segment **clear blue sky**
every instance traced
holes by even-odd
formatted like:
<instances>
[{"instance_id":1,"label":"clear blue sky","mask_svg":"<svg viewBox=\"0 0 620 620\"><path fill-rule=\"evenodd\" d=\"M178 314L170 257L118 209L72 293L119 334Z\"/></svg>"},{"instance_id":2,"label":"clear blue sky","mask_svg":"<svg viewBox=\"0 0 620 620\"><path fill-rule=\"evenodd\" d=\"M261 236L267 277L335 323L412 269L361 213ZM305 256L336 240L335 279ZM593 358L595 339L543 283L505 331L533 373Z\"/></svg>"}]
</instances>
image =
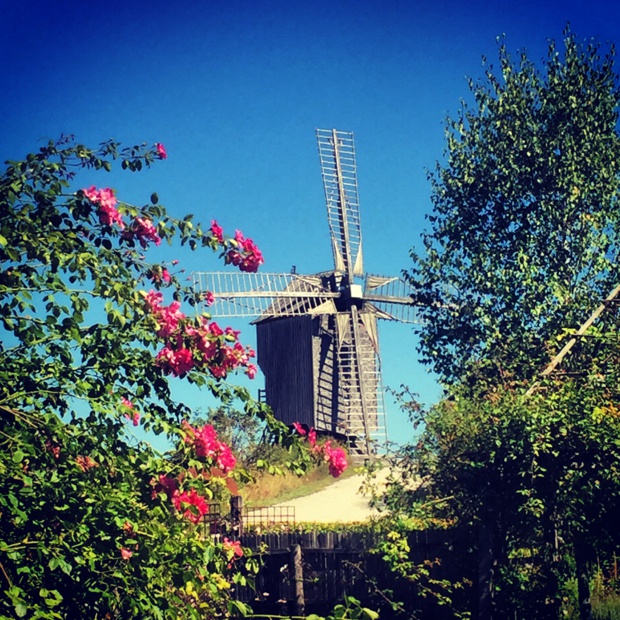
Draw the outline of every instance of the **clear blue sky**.
<instances>
[{"instance_id":1,"label":"clear blue sky","mask_svg":"<svg viewBox=\"0 0 620 620\"><path fill-rule=\"evenodd\" d=\"M112 137L126 144L160 141L166 145L170 157L143 175L114 177L113 184L125 200L144 203L154 189L174 216L190 212L205 223L216 217L230 234L237 227L256 241L266 257L265 271L289 271L293 263L301 274L329 269L332 262L314 128L334 128L355 132L366 271L394 275L409 265L408 250L417 245L430 207L430 189L424 173L444 152L443 119L458 110L460 98L467 96L466 76L480 77L482 55L496 58L496 37L503 33L512 52L524 48L534 60L545 56L547 38L559 39L567 21L578 37L612 41L620 39L620 6L611 1L459 1L269 0L82 1L0 0L0 159L16 159L37 148L44 139L70 133L90 146ZM409 326L381 322L384 384L395 388L404 382L428 404L441 393L432 376L416 362L416 338ZM388 424L392 440L410 439L411 431L397 408L388 400ZM185 265L187 271L219 269L213 254L193 256ZM200 394L180 388L179 395L195 406L210 404ZM244 342L253 343L253 328L243 323Z\"/></svg>"}]
</instances>

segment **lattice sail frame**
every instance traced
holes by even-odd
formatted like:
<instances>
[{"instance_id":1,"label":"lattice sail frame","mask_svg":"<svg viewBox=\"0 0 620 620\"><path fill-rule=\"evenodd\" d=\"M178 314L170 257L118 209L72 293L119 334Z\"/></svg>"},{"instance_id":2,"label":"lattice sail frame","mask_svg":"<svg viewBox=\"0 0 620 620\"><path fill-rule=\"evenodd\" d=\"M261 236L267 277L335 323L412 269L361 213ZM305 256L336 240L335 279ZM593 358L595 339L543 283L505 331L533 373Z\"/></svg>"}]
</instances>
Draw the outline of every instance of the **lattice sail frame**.
<instances>
[{"instance_id":1,"label":"lattice sail frame","mask_svg":"<svg viewBox=\"0 0 620 620\"><path fill-rule=\"evenodd\" d=\"M354 276L363 276L362 235L360 217L355 149L353 133L331 130L316 129L316 131L325 196L335 269L346 274L351 284Z\"/></svg>"}]
</instances>

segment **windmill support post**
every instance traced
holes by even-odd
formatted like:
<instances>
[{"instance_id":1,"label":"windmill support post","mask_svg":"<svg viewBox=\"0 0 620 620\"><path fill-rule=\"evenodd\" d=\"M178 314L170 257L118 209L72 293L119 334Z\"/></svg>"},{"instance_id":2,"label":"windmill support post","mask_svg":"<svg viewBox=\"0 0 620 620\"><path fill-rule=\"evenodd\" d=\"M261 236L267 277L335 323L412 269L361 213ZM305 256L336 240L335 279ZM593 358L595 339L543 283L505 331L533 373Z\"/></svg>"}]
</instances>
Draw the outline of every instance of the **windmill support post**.
<instances>
[{"instance_id":1,"label":"windmill support post","mask_svg":"<svg viewBox=\"0 0 620 620\"><path fill-rule=\"evenodd\" d=\"M292 578L292 597L294 609L294 614L298 616L305 616L304 586L303 581L303 571L302 550L300 545L296 544L291 547L289 558L289 573Z\"/></svg>"}]
</instances>

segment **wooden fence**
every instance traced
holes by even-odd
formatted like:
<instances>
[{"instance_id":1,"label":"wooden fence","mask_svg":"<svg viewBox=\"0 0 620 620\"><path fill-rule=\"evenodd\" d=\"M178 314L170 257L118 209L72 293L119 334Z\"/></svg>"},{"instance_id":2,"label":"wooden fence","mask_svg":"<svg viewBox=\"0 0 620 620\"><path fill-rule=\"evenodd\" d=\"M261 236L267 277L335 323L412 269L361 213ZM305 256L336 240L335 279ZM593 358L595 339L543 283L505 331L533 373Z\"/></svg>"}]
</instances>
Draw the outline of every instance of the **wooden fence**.
<instances>
[{"instance_id":1,"label":"wooden fence","mask_svg":"<svg viewBox=\"0 0 620 620\"><path fill-rule=\"evenodd\" d=\"M241 537L242 545L261 554L263 564L253 587L236 588L235 598L251 605L256 613L304 615L309 613L326 614L336 604L343 601L344 595L353 596L371 607L380 597L378 590L394 590L396 579L379 553L369 553L385 534L348 532L284 532L263 534L247 533ZM409 540L413 560L420 562L440 556L445 549L445 532L422 532L412 534ZM439 618L434 609L433 602L417 597L411 588L402 589L401 583L401 591L395 593L395 600L402 600L409 610L419 609L425 618Z\"/></svg>"},{"instance_id":2,"label":"wooden fence","mask_svg":"<svg viewBox=\"0 0 620 620\"><path fill-rule=\"evenodd\" d=\"M240 499L232 498L230 516L223 518L218 508L213 510L209 531L213 534L220 534L240 540L242 546L261 557L261 569L255 577L254 587L234 585L234 596L237 600L248 603L258 614L301 615L313 613L325 615L346 595L355 597L369 607L374 607L381 598L379 591L392 591L394 600L403 602L408 611L418 610L421 618L437 620L452 617L440 609L432 598L426 599L419 596L415 587L394 575L380 554L368 552L378 545L385 533L373 532L329 531L307 532L295 531L295 511L289 507L244 508ZM462 564L462 557L455 562L451 534L445 531L411 532L408 539L410 550L409 559L418 564L429 562L429 568L435 580L450 577L451 567ZM279 523L287 530L278 532L268 531L269 527ZM441 564L431 567L434 558L441 558ZM390 618L389 609L382 613L381 618ZM471 557L473 569L476 565L476 557Z\"/></svg>"}]
</instances>

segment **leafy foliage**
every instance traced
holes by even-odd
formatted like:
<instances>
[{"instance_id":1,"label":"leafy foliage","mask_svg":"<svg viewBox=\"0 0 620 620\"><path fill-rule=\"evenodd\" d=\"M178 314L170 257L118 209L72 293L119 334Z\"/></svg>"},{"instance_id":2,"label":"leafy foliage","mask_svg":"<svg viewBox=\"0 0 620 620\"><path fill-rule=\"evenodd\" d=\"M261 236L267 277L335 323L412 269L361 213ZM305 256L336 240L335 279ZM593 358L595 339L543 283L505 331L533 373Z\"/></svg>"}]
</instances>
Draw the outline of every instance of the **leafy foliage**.
<instances>
[{"instance_id":1,"label":"leafy foliage","mask_svg":"<svg viewBox=\"0 0 620 620\"><path fill-rule=\"evenodd\" d=\"M485 61L485 79L470 83L473 103L464 103L458 115L446 123L447 159L430 174L434 212L429 217L431 229L424 234L425 257L411 253L415 263L409 275L425 320L421 343L423 357L448 384L460 383L481 389L488 384L528 382L548 358L548 345L565 327L579 325L598 299L603 299L617 283L616 268L619 245L619 212L618 204L620 145L617 130L619 94L614 67L614 49L602 57L599 44L582 45L567 31L562 52L551 41L547 58L541 69L522 52L515 62L501 43L497 68Z\"/></svg>"},{"instance_id":2,"label":"leafy foliage","mask_svg":"<svg viewBox=\"0 0 620 620\"><path fill-rule=\"evenodd\" d=\"M111 140L92 150L66 137L19 161L9 162L0 180L0 315L3 329L0 363L0 614L19 617L182 618L248 613L243 605L230 600L231 582L244 582L258 567L253 558L240 558L235 541L215 542L201 521L218 484L236 479L228 449L215 434L181 424L191 413L186 405L172 399L172 376L209 388L227 406L235 400L243 404L245 415L263 420L272 440L290 448L292 460L300 470L311 460L287 427L276 421L267 408L251 400L246 390L224 384L221 379L235 368L252 375L251 351L239 344L233 330L222 330L206 316L189 317L181 310L198 306L198 293L180 283L171 265L146 260L151 246L177 241L194 249L220 250L223 259L244 269L256 268L263 258L251 240L225 237L215 221L206 232L189 217L172 219L153 193L148 204L139 207L118 201L113 190L75 186L84 171L107 173L118 160L124 170L136 172L167 156L163 145L124 148ZM171 453L162 456L133 436L133 427L166 435L176 447Z\"/></svg>"},{"instance_id":3,"label":"leafy foliage","mask_svg":"<svg viewBox=\"0 0 620 620\"><path fill-rule=\"evenodd\" d=\"M610 395L608 385L591 379L589 389L580 389L567 381L552 393L528 398L508 392L486 400L462 398L447 399L428 411L420 410L416 420L425 427L417 445L408 447L399 456L400 475L393 481L385 500L396 514L443 521L468 534L480 546L485 535L497 566L494 602L496 614L507 614L516 611L536 617L557 617L560 584L575 573L572 561L576 547L588 549L587 562L595 560L594 549L603 557L610 555L619 543L615 516L620 505L620 486L618 482L620 455L617 439L620 429L620 420L614 404L601 405ZM403 483L417 479L420 484L403 492Z\"/></svg>"},{"instance_id":4,"label":"leafy foliage","mask_svg":"<svg viewBox=\"0 0 620 620\"><path fill-rule=\"evenodd\" d=\"M539 68L523 52L515 63L501 43L497 70L485 60L484 80L469 83L474 103L464 104L457 118L446 121L447 159L430 174L434 207L423 257L413 254L414 266L409 275L425 319L420 351L449 386L443 401L426 412L404 391L404 407L422 431L417 443L401 450L397 458L399 471L383 501L394 511L418 522L445 523L478 550L479 616L557 618L569 583L577 583L580 618L591 618L589 585L592 563L612 558L619 542L614 518L620 503L617 403L619 399L618 315L612 305L585 337L580 338L557 375L537 383L534 393L523 393L550 359L616 285L619 243L618 88L613 48L602 58L599 44L581 45L567 29L562 52L550 41L546 62Z\"/></svg>"}]
</instances>

